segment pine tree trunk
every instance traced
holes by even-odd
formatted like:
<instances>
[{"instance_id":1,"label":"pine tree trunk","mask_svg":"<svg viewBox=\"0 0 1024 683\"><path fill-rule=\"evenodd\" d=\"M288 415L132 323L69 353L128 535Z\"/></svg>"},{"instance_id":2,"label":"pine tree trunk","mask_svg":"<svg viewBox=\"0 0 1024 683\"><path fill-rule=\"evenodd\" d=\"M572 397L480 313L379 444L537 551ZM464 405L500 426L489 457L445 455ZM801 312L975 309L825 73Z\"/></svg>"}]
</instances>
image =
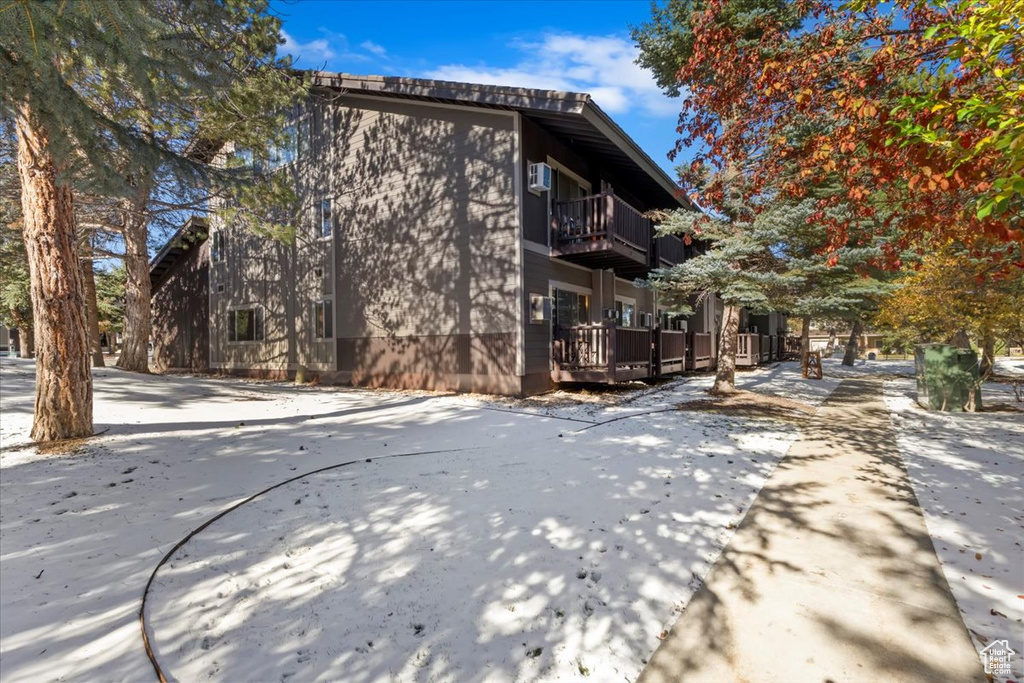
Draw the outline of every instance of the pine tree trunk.
<instances>
[{"instance_id":1,"label":"pine tree trunk","mask_svg":"<svg viewBox=\"0 0 1024 683\"><path fill-rule=\"evenodd\" d=\"M843 366L853 366L858 354L859 344L859 339L862 329L862 323L859 319L854 321L853 328L850 335L842 362Z\"/></svg>"},{"instance_id":2,"label":"pine tree trunk","mask_svg":"<svg viewBox=\"0 0 1024 683\"><path fill-rule=\"evenodd\" d=\"M811 320L810 316L802 316L801 321L801 368L805 367L807 362L807 358L810 352L810 342L809 337Z\"/></svg>"},{"instance_id":3,"label":"pine tree trunk","mask_svg":"<svg viewBox=\"0 0 1024 683\"><path fill-rule=\"evenodd\" d=\"M19 337L19 357L26 359L34 357L34 330L31 324L18 327Z\"/></svg>"},{"instance_id":4,"label":"pine tree trunk","mask_svg":"<svg viewBox=\"0 0 1024 683\"><path fill-rule=\"evenodd\" d=\"M81 264L86 301L89 344L93 367L105 367L102 348L100 342L98 305L91 245L86 244L85 249L86 254L81 260Z\"/></svg>"},{"instance_id":5,"label":"pine tree trunk","mask_svg":"<svg viewBox=\"0 0 1024 683\"><path fill-rule=\"evenodd\" d=\"M721 395L736 393L735 377L737 342L738 329L741 309L737 306L725 305L721 325L720 344L715 381L710 391L711 395Z\"/></svg>"},{"instance_id":6,"label":"pine tree trunk","mask_svg":"<svg viewBox=\"0 0 1024 683\"><path fill-rule=\"evenodd\" d=\"M149 373L149 361L148 354L151 331L151 288L149 276L148 233L145 216L143 212L149 188L147 183L139 192L138 198L128 210L124 211L125 270L126 274L122 349L117 365L122 369L143 373Z\"/></svg>"},{"instance_id":7,"label":"pine tree trunk","mask_svg":"<svg viewBox=\"0 0 1024 683\"><path fill-rule=\"evenodd\" d=\"M24 236L29 268L36 351L36 398L31 438L38 442L92 435L92 380L89 359L82 277L76 245L72 189L57 181L57 169L50 153L48 134L29 111L26 104L15 118L18 140L18 166L24 222Z\"/></svg>"}]
</instances>

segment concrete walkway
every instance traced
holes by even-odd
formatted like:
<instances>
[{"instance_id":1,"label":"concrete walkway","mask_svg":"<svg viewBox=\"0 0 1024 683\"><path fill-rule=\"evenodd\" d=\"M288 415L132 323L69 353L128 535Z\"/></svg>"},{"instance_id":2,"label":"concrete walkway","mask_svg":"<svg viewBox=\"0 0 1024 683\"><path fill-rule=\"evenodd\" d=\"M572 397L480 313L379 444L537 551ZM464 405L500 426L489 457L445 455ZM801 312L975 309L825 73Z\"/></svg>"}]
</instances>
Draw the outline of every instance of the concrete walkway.
<instances>
[{"instance_id":1,"label":"concrete walkway","mask_svg":"<svg viewBox=\"0 0 1024 683\"><path fill-rule=\"evenodd\" d=\"M985 681L983 670L943 575L898 450L881 395L881 381L846 380L823 405L761 492L711 573L641 675L641 683L675 683L679 681L770 682Z\"/></svg>"}]
</instances>

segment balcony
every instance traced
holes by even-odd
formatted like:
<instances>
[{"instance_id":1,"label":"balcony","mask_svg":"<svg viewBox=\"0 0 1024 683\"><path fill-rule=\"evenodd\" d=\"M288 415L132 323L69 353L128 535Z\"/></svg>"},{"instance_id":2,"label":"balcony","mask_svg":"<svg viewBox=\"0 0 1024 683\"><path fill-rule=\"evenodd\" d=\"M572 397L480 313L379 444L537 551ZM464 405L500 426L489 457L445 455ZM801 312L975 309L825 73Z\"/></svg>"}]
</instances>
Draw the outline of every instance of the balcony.
<instances>
[{"instance_id":1,"label":"balcony","mask_svg":"<svg viewBox=\"0 0 1024 683\"><path fill-rule=\"evenodd\" d=\"M610 192L570 200L554 202L552 208L552 255L586 267L613 269L622 277L645 276L652 262L653 228L650 219Z\"/></svg>"},{"instance_id":2,"label":"balcony","mask_svg":"<svg viewBox=\"0 0 1024 683\"><path fill-rule=\"evenodd\" d=\"M651 268L668 268L682 263L685 259L685 247L683 241L678 237L674 235L668 235L659 237L654 240L654 249Z\"/></svg>"}]
</instances>

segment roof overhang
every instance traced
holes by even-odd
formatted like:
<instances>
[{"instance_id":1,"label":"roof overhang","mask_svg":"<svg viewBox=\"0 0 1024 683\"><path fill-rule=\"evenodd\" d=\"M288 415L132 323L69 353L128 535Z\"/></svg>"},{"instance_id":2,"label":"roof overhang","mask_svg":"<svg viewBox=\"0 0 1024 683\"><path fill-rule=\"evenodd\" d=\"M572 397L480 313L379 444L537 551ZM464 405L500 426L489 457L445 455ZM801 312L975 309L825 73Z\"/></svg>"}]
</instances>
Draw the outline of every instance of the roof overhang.
<instances>
[{"instance_id":1,"label":"roof overhang","mask_svg":"<svg viewBox=\"0 0 1024 683\"><path fill-rule=\"evenodd\" d=\"M573 148L599 160L622 182L629 184L629 190L647 203L649 208L696 207L672 179L594 102L589 94L422 79L382 76L364 76L318 72L313 75L313 85L349 93L518 111L555 136L567 141Z\"/></svg>"},{"instance_id":2,"label":"roof overhang","mask_svg":"<svg viewBox=\"0 0 1024 683\"><path fill-rule=\"evenodd\" d=\"M186 254L190 250L202 243L207 237L208 226L206 221L199 217L192 217L173 235L152 260L150 264L150 277L151 289L154 293L162 283L164 277Z\"/></svg>"}]
</instances>

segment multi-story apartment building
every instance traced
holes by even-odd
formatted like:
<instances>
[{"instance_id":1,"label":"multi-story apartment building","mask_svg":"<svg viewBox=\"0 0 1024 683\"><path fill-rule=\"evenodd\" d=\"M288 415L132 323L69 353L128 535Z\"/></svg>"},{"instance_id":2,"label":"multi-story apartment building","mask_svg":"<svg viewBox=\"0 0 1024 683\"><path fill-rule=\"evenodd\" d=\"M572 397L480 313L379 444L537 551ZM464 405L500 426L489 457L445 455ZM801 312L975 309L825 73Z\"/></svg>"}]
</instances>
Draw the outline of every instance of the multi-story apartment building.
<instances>
[{"instance_id":1,"label":"multi-story apartment building","mask_svg":"<svg viewBox=\"0 0 1024 683\"><path fill-rule=\"evenodd\" d=\"M635 283L653 268L677 264L694 249L675 237L656 238L647 211L693 207L672 181L587 95L404 78L319 74L311 98L294 119L296 148L281 157L281 172L292 174L306 210L292 243L278 242L227 226L190 224L154 260L155 361L165 367L289 377L301 368L327 382L524 395L545 391L558 381L614 381L711 366L721 308L712 295L690 319L673 319L652 291ZM762 335L779 335L785 327L775 315L765 318Z\"/></svg>"}]
</instances>

